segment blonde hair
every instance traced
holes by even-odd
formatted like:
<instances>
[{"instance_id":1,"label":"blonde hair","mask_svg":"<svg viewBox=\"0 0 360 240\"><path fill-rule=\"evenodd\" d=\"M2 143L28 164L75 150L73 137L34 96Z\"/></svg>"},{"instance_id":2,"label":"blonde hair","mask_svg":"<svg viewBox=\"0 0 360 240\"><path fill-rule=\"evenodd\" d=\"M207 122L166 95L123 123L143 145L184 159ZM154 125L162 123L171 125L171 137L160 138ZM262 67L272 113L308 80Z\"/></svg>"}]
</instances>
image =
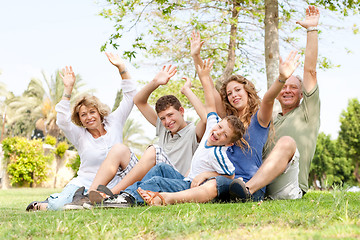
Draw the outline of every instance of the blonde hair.
<instances>
[{"instance_id":1,"label":"blonde hair","mask_svg":"<svg viewBox=\"0 0 360 240\"><path fill-rule=\"evenodd\" d=\"M72 112L71 119L73 123L79 126L83 126L80 120L79 113L81 107L83 106L96 108L99 113L101 120L102 123L104 119L104 117L109 115L111 111L109 107L105 104L101 103L99 99L96 97L88 94L82 95L84 96L79 97L77 101L76 101Z\"/></svg>"}]
</instances>

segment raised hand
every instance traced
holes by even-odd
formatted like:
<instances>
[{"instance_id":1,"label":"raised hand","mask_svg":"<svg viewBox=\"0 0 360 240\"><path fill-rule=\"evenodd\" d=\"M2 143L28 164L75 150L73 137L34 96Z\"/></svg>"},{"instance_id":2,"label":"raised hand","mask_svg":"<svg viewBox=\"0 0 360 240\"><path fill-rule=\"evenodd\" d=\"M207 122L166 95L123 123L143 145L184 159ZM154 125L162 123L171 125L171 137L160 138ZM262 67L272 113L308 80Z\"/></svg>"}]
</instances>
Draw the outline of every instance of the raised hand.
<instances>
[{"instance_id":1,"label":"raised hand","mask_svg":"<svg viewBox=\"0 0 360 240\"><path fill-rule=\"evenodd\" d=\"M198 31L193 30L190 39L189 37L190 43L190 48L192 57L194 55L200 55L200 51L202 46L204 43L204 41L201 41L200 34Z\"/></svg>"},{"instance_id":2,"label":"raised hand","mask_svg":"<svg viewBox=\"0 0 360 240\"><path fill-rule=\"evenodd\" d=\"M192 86L191 79L187 77L183 77L182 79L186 80L185 84L182 86L181 91L182 94L185 94L185 92L187 89L191 89Z\"/></svg>"},{"instance_id":3,"label":"raised hand","mask_svg":"<svg viewBox=\"0 0 360 240\"><path fill-rule=\"evenodd\" d=\"M108 59L111 63L122 71L123 70L124 70L126 66L125 67L125 63L117 54L109 53L105 52L106 55Z\"/></svg>"},{"instance_id":4,"label":"raised hand","mask_svg":"<svg viewBox=\"0 0 360 240\"><path fill-rule=\"evenodd\" d=\"M319 21L320 15L318 8L314 6L309 6L306 10L306 15L305 20L301 21L297 21L296 23L307 29L307 28L311 27L315 27L317 26Z\"/></svg>"},{"instance_id":5,"label":"raised hand","mask_svg":"<svg viewBox=\"0 0 360 240\"><path fill-rule=\"evenodd\" d=\"M297 55L297 51L291 51L284 63L281 57L279 57L279 79L282 80L286 81L293 73L300 63L299 61L300 55Z\"/></svg>"},{"instance_id":6,"label":"raised hand","mask_svg":"<svg viewBox=\"0 0 360 240\"><path fill-rule=\"evenodd\" d=\"M212 69L214 61L212 61L209 59L203 61L203 65L201 67L199 64L198 69L198 74L200 79L204 77L210 76L210 72Z\"/></svg>"},{"instance_id":7,"label":"raised hand","mask_svg":"<svg viewBox=\"0 0 360 240\"><path fill-rule=\"evenodd\" d=\"M76 77L71 66L67 66L61 70L63 72L59 71L59 75L62 79L65 88L70 88L72 90L73 87L75 83L76 79Z\"/></svg>"},{"instance_id":8,"label":"raised hand","mask_svg":"<svg viewBox=\"0 0 360 240\"><path fill-rule=\"evenodd\" d=\"M159 85L166 85L172 76L173 77L176 73L177 71L176 66L168 65L170 66L163 66L162 70L159 72L158 72L153 81L154 81Z\"/></svg>"}]
</instances>

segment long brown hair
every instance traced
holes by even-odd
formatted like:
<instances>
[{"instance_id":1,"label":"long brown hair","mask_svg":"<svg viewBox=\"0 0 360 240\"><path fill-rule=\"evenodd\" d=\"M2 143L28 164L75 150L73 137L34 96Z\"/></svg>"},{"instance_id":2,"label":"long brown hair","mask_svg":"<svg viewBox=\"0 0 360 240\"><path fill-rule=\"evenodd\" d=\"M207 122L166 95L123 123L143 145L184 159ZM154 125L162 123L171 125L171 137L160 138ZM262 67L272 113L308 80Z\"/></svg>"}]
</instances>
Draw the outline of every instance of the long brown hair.
<instances>
[{"instance_id":1,"label":"long brown hair","mask_svg":"<svg viewBox=\"0 0 360 240\"><path fill-rule=\"evenodd\" d=\"M233 75L228 78L228 79L224 81L220 89L220 93L226 112L227 115L233 115L238 116L243 123L246 129L249 127L251 121L251 117L257 112L260 107L261 100L256 91L255 86L252 82L248 80L244 77L240 75ZM248 102L243 115L239 116L238 110L233 107L230 103L227 96L227 92L226 90L228 83L233 82L231 81L235 81L243 85L246 92L247 92L248 96Z\"/></svg>"}]
</instances>

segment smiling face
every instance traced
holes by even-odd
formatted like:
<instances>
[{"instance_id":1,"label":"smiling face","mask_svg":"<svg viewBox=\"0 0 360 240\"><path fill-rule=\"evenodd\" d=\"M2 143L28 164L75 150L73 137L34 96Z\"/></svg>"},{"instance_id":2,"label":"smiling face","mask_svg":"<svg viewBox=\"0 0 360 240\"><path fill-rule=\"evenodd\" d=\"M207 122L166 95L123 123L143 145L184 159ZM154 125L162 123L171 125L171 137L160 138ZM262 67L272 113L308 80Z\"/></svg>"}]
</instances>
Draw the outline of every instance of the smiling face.
<instances>
[{"instance_id":1,"label":"smiling face","mask_svg":"<svg viewBox=\"0 0 360 240\"><path fill-rule=\"evenodd\" d=\"M285 114L290 111L299 106L301 100L303 96L302 91L302 87L300 81L295 76L291 76L286 82L283 87L282 89L277 97L281 105L283 114Z\"/></svg>"},{"instance_id":2,"label":"smiling face","mask_svg":"<svg viewBox=\"0 0 360 240\"><path fill-rule=\"evenodd\" d=\"M90 130L95 129L100 129L98 128L102 126L101 118L98 110L94 107L88 107L84 105L82 105L79 110L79 118L82 124L82 126Z\"/></svg>"},{"instance_id":3,"label":"smiling face","mask_svg":"<svg viewBox=\"0 0 360 240\"><path fill-rule=\"evenodd\" d=\"M207 145L210 146L229 146L234 145L232 141L234 132L229 123L226 119L222 119L218 124L213 127L211 131L207 140Z\"/></svg>"},{"instance_id":4,"label":"smiling face","mask_svg":"<svg viewBox=\"0 0 360 240\"><path fill-rule=\"evenodd\" d=\"M248 103L248 94L245 89L244 86L244 84L242 84L236 81L232 81L228 83L226 87L226 92L229 103L236 109L238 110L239 114L241 114L245 109Z\"/></svg>"},{"instance_id":5,"label":"smiling face","mask_svg":"<svg viewBox=\"0 0 360 240\"><path fill-rule=\"evenodd\" d=\"M172 106L170 106L164 110L159 112L158 115L159 118L164 127L168 130L173 134L177 133L179 131L187 125L186 121L185 121L183 116L184 114L184 110L181 106L178 111Z\"/></svg>"}]
</instances>

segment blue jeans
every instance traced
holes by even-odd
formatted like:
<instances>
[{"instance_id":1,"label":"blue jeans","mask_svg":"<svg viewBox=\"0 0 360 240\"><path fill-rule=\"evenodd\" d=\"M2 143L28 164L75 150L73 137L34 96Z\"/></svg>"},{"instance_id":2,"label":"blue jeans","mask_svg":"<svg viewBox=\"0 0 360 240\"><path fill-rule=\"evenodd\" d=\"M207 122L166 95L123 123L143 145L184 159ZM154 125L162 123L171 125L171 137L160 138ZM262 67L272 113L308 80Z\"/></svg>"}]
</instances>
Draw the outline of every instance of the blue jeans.
<instances>
[{"instance_id":1,"label":"blue jeans","mask_svg":"<svg viewBox=\"0 0 360 240\"><path fill-rule=\"evenodd\" d=\"M216 200L221 201L228 202L233 200L230 195L229 190L230 185L233 180L222 176L217 176L216 179L217 189L218 195L216 198ZM251 200L255 201L258 201L263 200L264 196L264 191L263 193L261 189L256 192L252 194L253 199Z\"/></svg>"},{"instance_id":2,"label":"blue jeans","mask_svg":"<svg viewBox=\"0 0 360 240\"><path fill-rule=\"evenodd\" d=\"M73 197L75 192L79 189L79 186L78 186L71 184L67 184L61 193L57 193L51 194L49 198L48 199L48 205L47 209L50 210L62 210L62 208L65 204L70 203L73 201Z\"/></svg>"},{"instance_id":3,"label":"blue jeans","mask_svg":"<svg viewBox=\"0 0 360 240\"><path fill-rule=\"evenodd\" d=\"M188 189L190 188L191 182L183 180L184 176L181 174L171 166L165 163L159 163L154 166L144 177L141 181L136 182L132 185L125 189L124 191L132 195L136 199L137 203L144 203L143 199L139 195L136 190L140 187L141 189L148 190L156 192L177 192Z\"/></svg>"}]
</instances>

